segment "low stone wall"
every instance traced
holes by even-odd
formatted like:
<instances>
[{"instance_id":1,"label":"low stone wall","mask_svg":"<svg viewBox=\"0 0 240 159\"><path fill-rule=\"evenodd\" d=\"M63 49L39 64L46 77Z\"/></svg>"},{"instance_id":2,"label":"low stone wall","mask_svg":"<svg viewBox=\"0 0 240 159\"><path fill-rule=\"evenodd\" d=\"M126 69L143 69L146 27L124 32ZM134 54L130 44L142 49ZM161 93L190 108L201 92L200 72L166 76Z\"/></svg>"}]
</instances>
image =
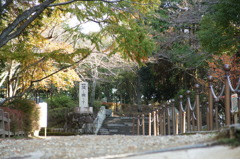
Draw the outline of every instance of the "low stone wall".
<instances>
[{"instance_id":1,"label":"low stone wall","mask_svg":"<svg viewBox=\"0 0 240 159\"><path fill-rule=\"evenodd\" d=\"M85 114L72 112L67 115L67 120L64 127L65 132L73 132L81 134L84 133L93 133L92 128L89 128L92 123L93 123L94 119L93 114Z\"/></svg>"}]
</instances>

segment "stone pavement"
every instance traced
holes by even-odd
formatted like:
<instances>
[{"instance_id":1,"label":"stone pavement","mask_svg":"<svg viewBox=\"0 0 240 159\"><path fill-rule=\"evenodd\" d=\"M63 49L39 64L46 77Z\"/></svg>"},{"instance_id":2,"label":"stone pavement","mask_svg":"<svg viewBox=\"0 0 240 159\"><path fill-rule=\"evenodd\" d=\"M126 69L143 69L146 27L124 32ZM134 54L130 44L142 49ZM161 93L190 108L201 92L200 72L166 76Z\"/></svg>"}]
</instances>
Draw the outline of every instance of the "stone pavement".
<instances>
[{"instance_id":1,"label":"stone pavement","mask_svg":"<svg viewBox=\"0 0 240 159\"><path fill-rule=\"evenodd\" d=\"M162 136L136 136L114 135L89 135L77 136L55 137L48 137L44 139L0 139L0 159L72 159L104 159L115 158L138 159L150 159L155 158L162 159L208 159L212 157L215 159L240 159L240 148L232 149L222 146L210 146L205 143L212 143L215 135L211 134L197 134L193 135Z\"/></svg>"},{"instance_id":2,"label":"stone pavement","mask_svg":"<svg viewBox=\"0 0 240 159\"><path fill-rule=\"evenodd\" d=\"M233 148L228 146L210 146L212 147L199 148L187 149L183 150L179 150L163 152L156 152L150 153L131 156L126 156L121 158L128 159L240 159L240 147Z\"/></svg>"}]
</instances>

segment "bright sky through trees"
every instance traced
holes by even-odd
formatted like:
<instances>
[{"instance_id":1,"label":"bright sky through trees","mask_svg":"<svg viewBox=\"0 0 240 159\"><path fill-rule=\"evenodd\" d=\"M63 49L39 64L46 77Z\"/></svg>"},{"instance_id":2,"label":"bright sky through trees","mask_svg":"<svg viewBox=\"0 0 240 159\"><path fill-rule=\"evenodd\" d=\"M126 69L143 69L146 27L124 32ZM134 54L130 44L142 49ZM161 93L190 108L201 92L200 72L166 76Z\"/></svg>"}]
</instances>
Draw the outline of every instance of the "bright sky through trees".
<instances>
[{"instance_id":1,"label":"bright sky through trees","mask_svg":"<svg viewBox=\"0 0 240 159\"><path fill-rule=\"evenodd\" d=\"M93 32L98 32L100 29L99 25L97 23L93 22L88 22L81 25L82 30L81 31L86 34ZM70 28L71 27L73 27L77 25L78 23L79 25L79 22L77 18L76 17L72 17L69 21Z\"/></svg>"}]
</instances>

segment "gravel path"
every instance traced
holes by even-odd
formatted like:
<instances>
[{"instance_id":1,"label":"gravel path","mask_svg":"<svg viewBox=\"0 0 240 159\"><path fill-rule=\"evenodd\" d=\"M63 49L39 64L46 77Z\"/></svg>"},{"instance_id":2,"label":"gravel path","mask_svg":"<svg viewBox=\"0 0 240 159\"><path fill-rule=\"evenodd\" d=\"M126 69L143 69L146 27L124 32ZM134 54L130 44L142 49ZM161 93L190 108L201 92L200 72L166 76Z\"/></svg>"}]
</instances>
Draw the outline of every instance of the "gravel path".
<instances>
[{"instance_id":1,"label":"gravel path","mask_svg":"<svg viewBox=\"0 0 240 159\"><path fill-rule=\"evenodd\" d=\"M168 148L186 145L207 142L211 141L214 135L195 134L197 135L173 136L126 136L122 135L104 136L87 135L81 136L55 137L48 137L45 139L0 139L0 158L3 159L58 159L70 159L95 158L105 158L102 156L116 155L130 153L135 153L155 150L159 150L164 148Z\"/></svg>"}]
</instances>

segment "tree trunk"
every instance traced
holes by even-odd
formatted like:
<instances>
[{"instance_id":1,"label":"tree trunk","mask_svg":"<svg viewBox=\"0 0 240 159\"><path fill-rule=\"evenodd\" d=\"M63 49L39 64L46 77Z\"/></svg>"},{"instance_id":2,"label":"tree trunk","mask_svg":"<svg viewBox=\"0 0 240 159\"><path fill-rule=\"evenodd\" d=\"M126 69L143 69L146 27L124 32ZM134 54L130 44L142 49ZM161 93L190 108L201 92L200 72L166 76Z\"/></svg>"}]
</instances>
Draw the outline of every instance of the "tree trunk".
<instances>
[{"instance_id":1,"label":"tree trunk","mask_svg":"<svg viewBox=\"0 0 240 159\"><path fill-rule=\"evenodd\" d=\"M93 107L94 105L95 98L96 88L96 80L97 79L93 78L92 89L90 99L90 106Z\"/></svg>"},{"instance_id":2,"label":"tree trunk","mask_svg":"<svg viewBox=\"0 0 240 159\"><path fill-rule=\"evenodd\" d=\"M137 99L138 111L141 112L142 112L141 96L141 85L140 76L138 73L137 80Z\"/></svg>"}]
</instances>

